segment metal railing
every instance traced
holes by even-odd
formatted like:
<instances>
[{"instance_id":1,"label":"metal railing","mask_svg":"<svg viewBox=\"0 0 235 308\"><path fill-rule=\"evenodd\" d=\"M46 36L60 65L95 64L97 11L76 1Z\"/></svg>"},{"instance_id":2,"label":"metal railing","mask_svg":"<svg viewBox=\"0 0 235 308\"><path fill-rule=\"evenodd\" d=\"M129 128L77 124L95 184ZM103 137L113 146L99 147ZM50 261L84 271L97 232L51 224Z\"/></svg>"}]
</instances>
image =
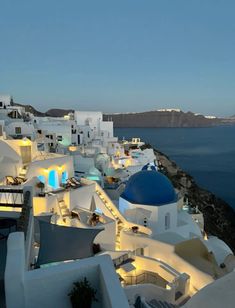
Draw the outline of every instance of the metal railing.
<instances>
[{"instance_id":1,"label":"metal railing","mask_svg":"<svg viewBox=\"0 0 235 308\"><path fill-rule=\"evenodd\" d=\"M133 285L149 283L154 284L159 286L159 280L160 276L157 274L149 272L144 272L138 275L123 275L122 278L124 279L125 283L125 285Z\"/></svg>"}]
</instances>

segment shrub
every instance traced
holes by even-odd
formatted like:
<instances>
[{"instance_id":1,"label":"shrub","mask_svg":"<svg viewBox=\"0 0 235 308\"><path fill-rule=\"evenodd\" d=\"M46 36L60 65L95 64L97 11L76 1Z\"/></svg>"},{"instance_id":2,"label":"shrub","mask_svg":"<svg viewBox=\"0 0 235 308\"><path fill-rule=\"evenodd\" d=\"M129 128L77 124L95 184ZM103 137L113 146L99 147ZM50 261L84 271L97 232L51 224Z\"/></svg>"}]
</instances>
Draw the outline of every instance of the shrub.
<instances>
[{"instance_id":1,"label":"shrub","mask_svg":"<svg viewBox=\"0 0 235 308\"><path fill-rule=\"evenodd\" d=\"M69 294L68 295L70 298L71 303L73 308L91 308L92 302L95 301L97 302L98 301L96 297L96 295L97 291L91 286L86 277L83 280L79 281L73 283L73 288Z\"/></svg>"}]
</instances>

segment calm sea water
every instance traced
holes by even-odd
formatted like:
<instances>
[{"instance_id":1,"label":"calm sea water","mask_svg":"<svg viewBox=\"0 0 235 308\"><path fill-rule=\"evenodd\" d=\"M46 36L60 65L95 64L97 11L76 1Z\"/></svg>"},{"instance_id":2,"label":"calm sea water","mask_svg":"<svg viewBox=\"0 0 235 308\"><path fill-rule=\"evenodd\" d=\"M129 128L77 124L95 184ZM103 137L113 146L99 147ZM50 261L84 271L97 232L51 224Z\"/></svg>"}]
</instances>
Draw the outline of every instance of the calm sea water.
<instances>
[{"instance_id":1,"label":"calm sea water","mask_svg":"<svg viewBox=\"0 0 235 308\"><path fill-rule=\"evenodd\" d=\"M120 138L130 139L133 137L139 137L167 155L173 160L185 171L192 175L199 186L209 190L229 203L235 209L235 126L219 126L221 127L201 128L115 128L115 135Z\"/></svg>"}]
</instances>

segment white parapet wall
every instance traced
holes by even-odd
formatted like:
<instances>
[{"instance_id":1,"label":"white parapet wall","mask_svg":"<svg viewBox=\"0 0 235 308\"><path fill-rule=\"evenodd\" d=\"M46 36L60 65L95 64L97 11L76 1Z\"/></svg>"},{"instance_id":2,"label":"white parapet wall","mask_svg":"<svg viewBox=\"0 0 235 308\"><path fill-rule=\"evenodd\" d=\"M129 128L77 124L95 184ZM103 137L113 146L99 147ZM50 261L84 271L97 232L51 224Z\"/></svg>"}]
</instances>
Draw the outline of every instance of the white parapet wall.
<instances>
[{"instance_id":1,"label":"white parapet wall","mask_svg":"<svg viewBox=\"0 0 235 308\"><path fill-rule=\"evenodd\" d=\"M93 307L112 308L129 308L127 299L116 274L110 256L106 255L68 262L29 271L25 269L25 245L23 233L20 232L10 233L7 244L8 248L5 276L5 286L6 302L7 308L42 308L52 308L50 307L62 308L71 307L70 301L68 295L72 288L73 282L81 280L86 277L91 284L97 291L98 302L94 303Z\"/></svg>"},{"instance_id":2,"label":"white parapet wall","mask_svg":"<svg viewBox=\"0 0 235 308\"><path fill-rule=\"evenodd\" d=\"M153 284L145 283L147 284L141 284L128 286L124 288L127 297L130 304L134 305L137 297L138 296L144 297L145 299L149 301L153 299L157 300L166 301L170 303L174 303L175 295L175 290L173 289L165 289Z\"/></svg>"}]
</instances>

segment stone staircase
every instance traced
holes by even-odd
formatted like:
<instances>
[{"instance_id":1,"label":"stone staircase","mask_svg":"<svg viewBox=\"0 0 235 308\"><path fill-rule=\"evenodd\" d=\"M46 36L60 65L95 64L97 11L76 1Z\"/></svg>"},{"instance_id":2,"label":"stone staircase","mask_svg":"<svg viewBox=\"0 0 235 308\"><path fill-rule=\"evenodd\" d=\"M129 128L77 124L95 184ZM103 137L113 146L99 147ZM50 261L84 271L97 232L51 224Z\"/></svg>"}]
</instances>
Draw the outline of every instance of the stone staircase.
<instances>
[{"instance_id":1,"label":"stone staircase","mask_svg":"<svg viewBox=\"0 0 235 308\"><path fill-rule=\"evenodd\" d=\"M108 197L102 192L103 191L98 189L97 188L96 193L101 200L105 205L106 207L110 212L116 221L117 223L116 243L116 249L119 250L120 250L120 233L121 231L124 227L124 223L120 214L118 210L115 210L115 206L111 206L110 204L110 200L108 200Z\"/></svg>"}]
</instances>

